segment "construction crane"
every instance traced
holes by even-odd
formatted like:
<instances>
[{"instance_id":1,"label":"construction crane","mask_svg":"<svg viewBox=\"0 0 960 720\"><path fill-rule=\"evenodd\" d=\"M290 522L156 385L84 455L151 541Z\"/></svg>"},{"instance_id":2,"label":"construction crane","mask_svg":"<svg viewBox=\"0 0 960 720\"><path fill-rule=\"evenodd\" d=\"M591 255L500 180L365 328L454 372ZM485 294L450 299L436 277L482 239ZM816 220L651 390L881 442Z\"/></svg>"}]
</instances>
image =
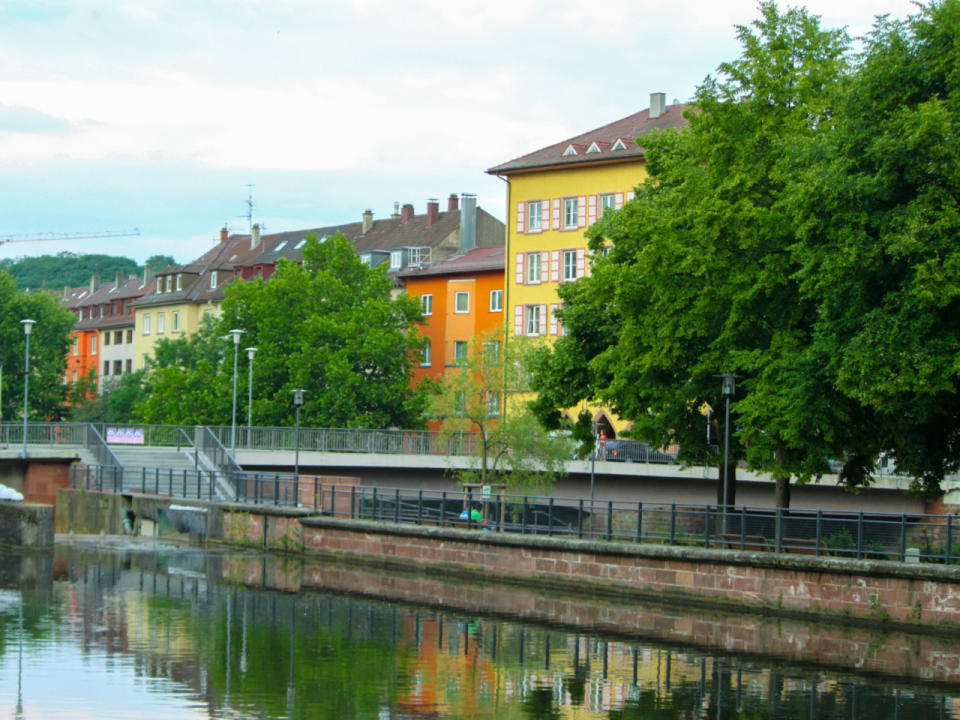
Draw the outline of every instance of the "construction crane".
<instances>
[{"instance_id":1,"label":"construction crane","mask_svg":"<svg viewBox=\"0 0 960 720\"><path fill-rule=\"evenodd\" d=\"M68 240L77 240L101 238L113 238L135 236L140 236L140 231L137 227L131 230L113 231L108 231L93 233L38 233L26 235L0 235L0 245L11 243L24 242Z\"/></svg>"}]
</instances>

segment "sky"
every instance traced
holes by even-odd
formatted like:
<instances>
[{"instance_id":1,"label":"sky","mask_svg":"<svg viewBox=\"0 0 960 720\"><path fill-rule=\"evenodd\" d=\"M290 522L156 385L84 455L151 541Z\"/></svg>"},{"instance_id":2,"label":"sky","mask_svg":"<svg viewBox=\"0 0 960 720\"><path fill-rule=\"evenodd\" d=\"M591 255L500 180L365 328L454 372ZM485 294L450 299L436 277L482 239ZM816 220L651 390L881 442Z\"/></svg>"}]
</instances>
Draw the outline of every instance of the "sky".
<instances>
[{"instance_id":1,"label":"sky","mask_svg":"<svg viewBox=\"0 0 960 720\"><path fill-rule=\"evenodd\" d=\"M68 252L122 255L140 262L161 253L185 264L212 247L224 225L232 232L248 232L250 216L270 233L358 221L366 208L385 218L399 201L425 213L426 199L473 192L482 208L505 220L504 182L485 173L485 169L644 109L652 92L665 92L668 102L686 101L719 64L740 56L735 26L750 24L759 14L753 0L603 0L489 0L477 3L419 0L0 0L0 242L0 259ZM863 36L881 13L901 18L917 11L910 0L810 0L805 6L827 26ZM115 236L45 240L38 237L109 234Z\"/></svg>"}]
</instances>

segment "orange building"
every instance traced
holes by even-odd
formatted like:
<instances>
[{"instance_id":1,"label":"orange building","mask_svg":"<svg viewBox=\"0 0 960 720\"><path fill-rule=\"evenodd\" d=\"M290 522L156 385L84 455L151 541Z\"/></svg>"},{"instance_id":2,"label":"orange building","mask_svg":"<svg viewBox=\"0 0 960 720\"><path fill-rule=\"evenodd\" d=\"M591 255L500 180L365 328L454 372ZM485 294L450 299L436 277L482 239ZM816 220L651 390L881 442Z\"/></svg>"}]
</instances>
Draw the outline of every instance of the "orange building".
<instances>
[{"instance_id":1,"label":"orange building","mask_svg":"<svg viewBox=\"0 0 960 720\"><path fill-rule=\"evenodd\" d=\"M415 368L413 382L414 386L425 377L440 378L448 367L455 365L459 359L465 359L471 342L476 338L502 326L504 321L503 300L505 256L503 246L472 249L462 254L426 267L399 272L399 278L410 297L419 297L426 322L422 329L429 342L419 367Z\"/></svg>"}]
</instances>

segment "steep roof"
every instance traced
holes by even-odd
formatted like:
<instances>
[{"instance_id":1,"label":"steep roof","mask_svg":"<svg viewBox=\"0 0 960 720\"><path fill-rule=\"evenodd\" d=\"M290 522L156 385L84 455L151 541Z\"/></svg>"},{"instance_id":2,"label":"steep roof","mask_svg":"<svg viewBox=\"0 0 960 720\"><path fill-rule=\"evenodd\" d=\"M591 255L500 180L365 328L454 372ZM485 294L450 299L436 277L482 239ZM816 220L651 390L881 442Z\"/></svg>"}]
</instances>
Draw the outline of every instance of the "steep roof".
<instances>
[{"instance_id":1,"label":"steep roof","mask_svg":"<svg viewBox=\"0 0 960 720\"><path fill-rule=\"evenodd\" d=\"M643 157L644 149L636 144L635 139L655 129L680 128L687 125L682 113L689 105L681 103L664 106L665 110L657 117L651 119L649 108L608 124L492 167L485 171L490 174L504 174L557 166L571 166L632 160Z\"/></svg>"}]
</instances>

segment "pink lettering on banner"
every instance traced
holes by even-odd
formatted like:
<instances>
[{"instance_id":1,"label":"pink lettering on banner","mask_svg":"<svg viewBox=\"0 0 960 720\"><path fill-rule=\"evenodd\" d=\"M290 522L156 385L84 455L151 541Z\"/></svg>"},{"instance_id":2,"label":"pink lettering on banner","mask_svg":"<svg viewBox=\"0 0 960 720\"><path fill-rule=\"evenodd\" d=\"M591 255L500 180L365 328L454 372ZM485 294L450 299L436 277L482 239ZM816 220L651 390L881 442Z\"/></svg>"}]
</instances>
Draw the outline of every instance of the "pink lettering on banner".
<instances>
[{"instance_id":1,"label":"pink lettering on banner","mask_svg":"<svg viewBox=\"0 0 960 720\"><path fill-rule=\"evenodd\" d=\"M107 428L106 442L110 444L144 444L144 432L143 428Z\"/></svg>"}]
</instances>

